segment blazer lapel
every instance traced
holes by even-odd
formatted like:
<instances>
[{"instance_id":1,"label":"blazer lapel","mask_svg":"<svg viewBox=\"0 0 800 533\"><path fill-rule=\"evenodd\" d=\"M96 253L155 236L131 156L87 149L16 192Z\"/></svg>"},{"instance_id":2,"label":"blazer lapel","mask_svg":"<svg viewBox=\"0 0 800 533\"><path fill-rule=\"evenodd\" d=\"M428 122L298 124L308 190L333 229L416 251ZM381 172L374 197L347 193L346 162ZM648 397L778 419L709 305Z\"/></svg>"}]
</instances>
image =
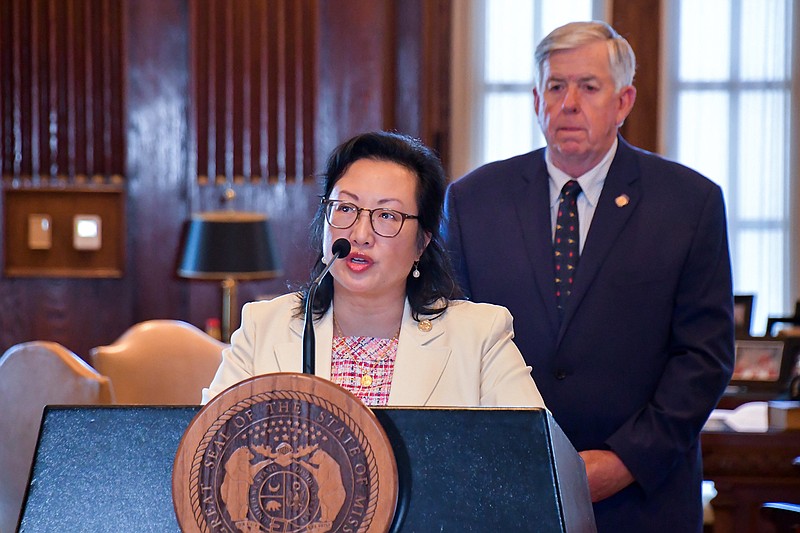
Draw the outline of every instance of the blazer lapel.
<instances>
[{"instance_id":1,"label":"blazer lapel","mask_svg":"<svg viewBox=\"0 0 800 533\"><path fill-rule=\"evenodd\" d=\"M441 377L452 350L446 346L436 346L435 341L445 332L440 321L432 320L430 331L423 331L412 317L408 302L406 302L403 320L400 333L392 384L388 404L398 406L426 406Z\"/></svg>"},{"instance_id":2,"label":"blazer lapel","mask_svg":"<svg viewBox=\"0 0 800 533\"><path fill-rule=\"evenodd\" d=\"M607 175L580 259L572 291L566 307L558 338L559 344L569 323L569 322L592 283L609 252L641 199L641 194L638 169L630 146L620 137L616 155Z\"/></svg>"},{"instance_id":3,"label":"blazer lapel","mask_svg":"<svg viewBox=\"0 0 800 533\"><path fill-rule=\"evenodd\" d=\"M430 331L423 331L412 317L410 305L406 301L400 333L392 386L389 399L389 405L425 406L428 401L440 379L452 350L446 346L436 346L435 342L444 332L441 322L436 320L431 321L432 327ZM280 372L302 372L302 345L303 323L301 319L291 321L289 330L293 339L288 342L276 344L274 350ZM315 375L330 380L331 370L331 355L333 328L331 308L320 321L315 323Z\"/></svg>"},{"instance_id":4,"label":"blazer lapel","mask_svg":"<svg viewBox=\"0 0 800 533\"><path fill-rule=\"evenodd\" d=\"M301 319L293 319L290 323L289 327L292 338L289 342L276 344L274 350L280 372L290 372L301 373L303 356L302 349L302 341L305 322ZM333 331L332 316L332 307L320 320L314 324L315 338L315 375L330 380L331 353Z\"/></svg>"},{"instance_id":5,"label":"blazer lapel","mask_svg":"<svg viewBox=\"0 0 800 533\"><path fill-rule=\"evenodd\" d=\"M520 188L512 192L513 196L511 202L515 207L523 237L522 247L527 253L542 304L541 308L545 308L553 330L557 330L559 322L555 292L553 253L540 254L542 250L551 251L552 246L548 175L544 159L544 150L539 150L533 153L533 164L523 170Z\"/></svg>"}]
</instances>

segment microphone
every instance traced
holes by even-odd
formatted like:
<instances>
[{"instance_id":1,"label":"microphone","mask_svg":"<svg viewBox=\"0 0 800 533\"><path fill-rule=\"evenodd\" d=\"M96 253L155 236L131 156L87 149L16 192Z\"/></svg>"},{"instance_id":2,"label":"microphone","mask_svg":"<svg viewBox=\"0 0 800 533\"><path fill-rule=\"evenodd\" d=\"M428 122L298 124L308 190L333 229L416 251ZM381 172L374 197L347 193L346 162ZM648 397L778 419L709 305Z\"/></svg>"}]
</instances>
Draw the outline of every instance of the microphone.
<instances>
[{"instance_id":1,"label":"microphone","mask_svg":"<svg viewBox=\"0 0 800 533\"><path fill-rule=\"evenodd\" d=\"M312 306L317 289L337 259L343 258L349 255L351 248L350 242L344 238L340 238L335 241L332 246L332 258L324 269L310 285L305 305L305 312L303 342L303 373L314 375L315 371L315 336L313 322Z\"/></svg>"}]
</instances>

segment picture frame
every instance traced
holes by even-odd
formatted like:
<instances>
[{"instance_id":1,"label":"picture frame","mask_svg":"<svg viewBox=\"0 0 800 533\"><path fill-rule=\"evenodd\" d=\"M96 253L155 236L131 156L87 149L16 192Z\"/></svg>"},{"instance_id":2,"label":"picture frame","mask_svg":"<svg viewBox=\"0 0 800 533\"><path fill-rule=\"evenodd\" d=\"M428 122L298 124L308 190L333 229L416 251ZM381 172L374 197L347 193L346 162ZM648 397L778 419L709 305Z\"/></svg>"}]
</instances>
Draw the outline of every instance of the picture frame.
<instances>
[{"instance_id":1,"label":"picture frame","mask_svg":"<svg viewBox=\"0 0 800 533\"><path fill-rule=\"evenodd\" d=\"M735 361L733 375L725 392L726 396L738 397L744 401L765 401L787 397L791 380L798 372L798 360L800 360L800 337L775 338L767 337L753 337L735 340Z\"/></svg>"},{"instance_id":2,"label":"picture frame","mask_svg":"<svg viewBox=\"0 0 800 533\"><path fill-rule=\"evenodd\" d=\"M775 383L780 381L785 346L783 342L778 340L762 341L745 341L737 340L735 347L735 364L731 382L748 382Z\"/></svg>"}]
</instances>

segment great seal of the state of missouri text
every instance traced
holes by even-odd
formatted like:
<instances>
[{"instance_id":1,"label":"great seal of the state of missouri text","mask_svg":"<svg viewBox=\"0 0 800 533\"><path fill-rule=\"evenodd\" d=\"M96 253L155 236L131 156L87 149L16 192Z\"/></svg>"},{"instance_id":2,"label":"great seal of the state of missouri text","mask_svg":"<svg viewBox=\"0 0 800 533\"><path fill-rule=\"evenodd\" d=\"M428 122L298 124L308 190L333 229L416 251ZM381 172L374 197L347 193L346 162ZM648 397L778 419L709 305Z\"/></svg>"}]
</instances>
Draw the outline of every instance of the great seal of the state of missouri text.
<instances>
[{"instance_id":1,"label":"great seal of the state of missouri text","mask_svg":"<svg viewBox=\"0 0 800 533\"><path fill-rule=\"evenodd\" d=\"M254 377L233 386L213 399L199 411L184 434L177 452L173 473L173 499L179 524L183 531L218 533L327 533L388 532L396 507L398 491L397 468L389 440L373 413L352 394L329 381L310 375L281 373Z\"/></svg>"}]
</instances>

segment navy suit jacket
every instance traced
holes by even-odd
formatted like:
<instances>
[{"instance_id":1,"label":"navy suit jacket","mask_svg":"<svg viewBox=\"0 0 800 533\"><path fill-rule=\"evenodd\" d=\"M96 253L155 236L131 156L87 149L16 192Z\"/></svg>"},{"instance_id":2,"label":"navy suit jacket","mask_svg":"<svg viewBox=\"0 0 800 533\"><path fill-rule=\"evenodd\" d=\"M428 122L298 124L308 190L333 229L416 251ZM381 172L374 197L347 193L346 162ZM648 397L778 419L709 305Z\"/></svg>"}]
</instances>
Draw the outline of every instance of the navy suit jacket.
<instances>
[{"instance_id":1,"label":"navy suit jacket","mask_svg":"<svg viewBox=\"0 0 800 533\"><path fill-rule=\"evenodd\" d=\"M581 255L563 322L559 324L555 293L548 178L543 149L483 166L450 185L447 191L445 232L447 244L462 287L472 300L508 306L514 318L515 340L529 365L548 408L577 450L611 449L619 456L635 477L634 484L594 506L599 531L698 531L702 530L700 430L730 380L734 359L731 274L724 205L720 188L695 171L629 145L620 137Z\"/></svg>"}]
</instances>

